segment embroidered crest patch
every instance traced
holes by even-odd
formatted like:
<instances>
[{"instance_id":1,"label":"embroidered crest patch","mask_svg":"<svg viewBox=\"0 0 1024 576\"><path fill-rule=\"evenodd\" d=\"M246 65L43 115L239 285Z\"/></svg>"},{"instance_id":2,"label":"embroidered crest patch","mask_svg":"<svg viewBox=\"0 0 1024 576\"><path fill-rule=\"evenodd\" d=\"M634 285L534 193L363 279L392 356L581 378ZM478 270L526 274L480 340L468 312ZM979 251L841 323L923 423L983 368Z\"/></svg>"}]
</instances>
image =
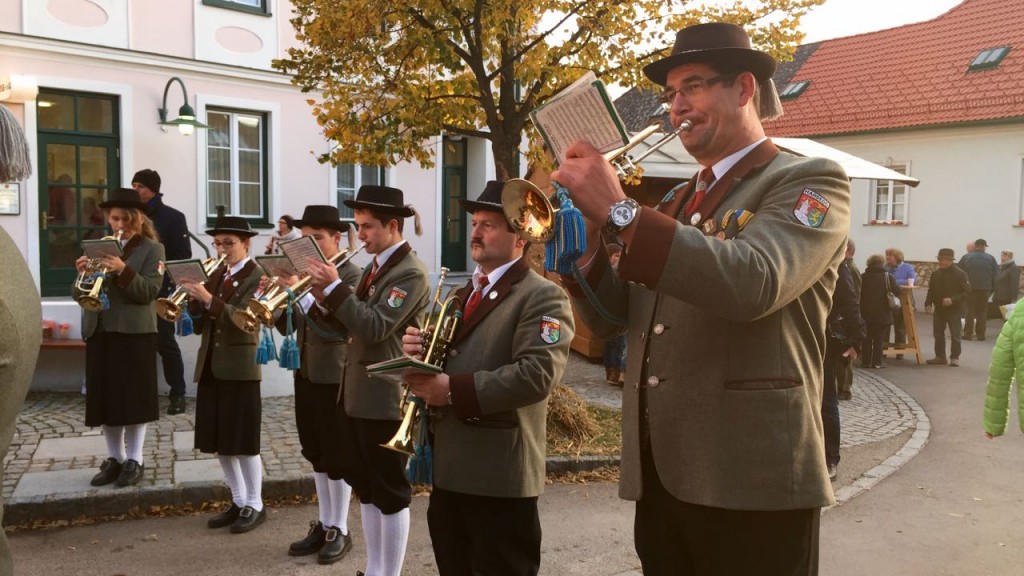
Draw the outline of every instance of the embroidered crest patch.
<instances>
[{"instance_id":1,"label":"embroidered crest patch","mask_svg":"<svg viewBox=\"0 0 1024 576\"><path fill-rule=\"evenodd\" d=\"M794 214L799 221L806 226L816 228L820 227L824 220L831 203L820 195L808 188L805 187L793 210Z\"/></svg>"},{"instance_id":2,"label":"embroidered crest patch","mask_svg":"<svg viewBox=\"0 0 1024 576\"><path fill-rule=\"evenodd\" d=\"M540 334L543 341L549 344L553 344L558 342L560 338L560 320L547 316L543 316L541 321L540 330Z\"/></svg>"},{"instance_id":3,"label":"embroidered crest patch","mask_svg":"<svg viewBox=\"0 0 1024 576\"><path fill-rule=\"evenodd\" d=\"M393 287L387 299L387 302L391 307L396 309L401 307L404 302L408 292L397 287Z\"/></svg>"}]
</instances>

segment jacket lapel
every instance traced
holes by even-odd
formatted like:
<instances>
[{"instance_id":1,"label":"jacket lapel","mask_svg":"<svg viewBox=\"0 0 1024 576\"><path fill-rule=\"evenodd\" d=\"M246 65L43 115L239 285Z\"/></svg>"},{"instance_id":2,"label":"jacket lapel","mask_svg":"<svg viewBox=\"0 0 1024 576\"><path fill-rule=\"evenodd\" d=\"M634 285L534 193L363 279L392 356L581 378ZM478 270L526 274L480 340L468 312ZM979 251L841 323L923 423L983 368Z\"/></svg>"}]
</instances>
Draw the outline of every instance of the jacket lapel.
<instances>
[{"instance_id":1,"label":"jacket lapel","mask_svg":"<svg viewBox=\"0 0 1024 576\"><path fill-rule=\"evenodd\" d=\"M463 324L457 331L453 343L457 343L463 339L493 310L502 302L511 291L511 287L522 280L529 273L530 269L525 258L520 258L514 265L509 268L480 301L470 318L463 318ZM464 307L472 291L472 282L467 286L462 288L458 293Z\"/></svg>"},{"instance_id":2,"label":"jacket lapel","mask_svg":"<svg viewBox=\"0 0 1024 576\"><path fill-rule=\"evenodd\" d=\"M407 242L395 251L391 256L378 270L372 282L367 286L366 280L372 269L372 260L370 265L365 268L363 274L360 278L360 282L355 294L358 299L365 301L369 293L369 288L375 285L391 269L404 259L411 250L411 245Z\"/></svg>"},{"instance_id":3,"label":"jacket lapel","mask_svg":"<svg viewBox=\"0 0 1024 576\"><path fill-rule=\"evenodd\" d=\"M251 258L237 274L233 276L226 286L220 286L218 297L222 300L226 302L230 299L240 284L244 283L245 280L256 267L255 263ZM224 272L220 271L221 276L219 280L223 283Z\"/></svg>"},{"instance_id":4,"label":"jacket lapel","mask_svg":"<svg viewBox=\"0 0 1024 576\"><path fill-rule=\"evenodd\" d=\"M123 250L122 260L127 261L132 254L143 242L143 238L141 234L137 234L130 238L124 247Z\"/></svg>"}]
</instances>

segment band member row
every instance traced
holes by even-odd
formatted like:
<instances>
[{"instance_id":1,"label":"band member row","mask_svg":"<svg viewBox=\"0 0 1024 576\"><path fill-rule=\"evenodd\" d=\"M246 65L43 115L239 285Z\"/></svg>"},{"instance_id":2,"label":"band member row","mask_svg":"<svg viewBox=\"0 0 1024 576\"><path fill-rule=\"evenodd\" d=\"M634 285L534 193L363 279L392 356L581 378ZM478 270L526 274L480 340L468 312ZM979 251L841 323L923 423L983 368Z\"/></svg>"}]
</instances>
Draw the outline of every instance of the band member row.
<instances>
[{"instance_id":1,"label":"band member row","mask_svg":"<svg viewBox=\"0 0 1024 576\"><path fill-rule=\"evenodd\" d=\"M405 476L406 457L381 447L395 434L401 423L400 405L402 390L400 383L366 374L367 365L402 355L401 338L408 326L421 327L422 313L429 296L426 269L403 237L404 219L415 216L413 208L405 204L402 190L381 186L362 186L353 200L346 200L345 205L353 209L359 239L374 256L355 286L342 281L334 267L329 265L315 266L312 272L314 286L323 292L317 302L349 329L350 338L338 413L346 430L343 439L347 443L344 479L350 484L360 500L363 531L366 539L367 575L398 576L401 572L408 536L411 487Z\"/></svg>"},{"instance_id":2,"label":"band member row","mask_svg":"<svg viewBox=\"0 0 1024 576\"><path fill-rule=\"evenodd\" d=\"M232 533L246 533L265 521L266 513L261 496L263 468L260 455L261 413L261 367L256 361L259 334L244 332L231 321L232 312L244 307L257 289L263 272L249 257L251 238L257 234L243 217L219 215L213 228L206 231L218 252L225 256L225 264L213 272L205 283L182 282L190 297L188 307L196 333L202 336L194 377L197 382L195 448L204 453L217 453L233 502L222 512L209 519L207 525L211 528L229 527Z\"/></svg>"},{"instance_id":3,"label":"band member row","mask_svg":"<svg viewBox=\"0 0 1024 576\"><path fill-rule=\"evenodd\" d=\"M122 256L106 255L99 259L97 270L105 270L100 297L103 308L98 310L82 309L82 334L86 344L86 426L101 426L108 450L108 457L91 481L93 487L114 483L122 487L137 484L144 475L143 446L148 423L159 419L156 360L157 346L157 330L155 304L163 279L164 247L159 243L151 221L145 215L145 206L134 189L122 188L110 190L109 199L99 205L105 212L109 226L120 239ZM80 275L93 273L88 256L82 256L74 263ZM88 294L76 284L71 295L79 303Z\"/></svg>"},{"instance_id":4,"label":"band member row","mask_svg":"<svg viewBox=\"0 0 1024 576\"><path fill-rule=\"evenodd\" d=\"M463 209L472 214L471 255L477 265L471 281L456 292L464 306L464 318L452 341L445 373L437 375L405 374L412 394L425 400L434 413L431 420L434 484L429 501L428 524L437 566L441 576L475 574L537 575L541 557L541 531L537 499L544 489L545 475L547 402L550 391L563 375L575 326L569 299L563 289L531 270L523 255L528 242L514 233L501 213L501 182L489 182L477 201L462 201ZM421 355L425 345L418 328L409 328L403 340L406 354Z\"/></svg>"},{"instance_id":5,"label":"band member row","mask_svg":"<svg viewBox=\"0 0 1024 576\"><path fill-rule=\"evenodd\" d=\"M347 522L351 488L344 480L344 437L346 433L337 414L337 404L347 352L348 331L344 324L315 301L313 294L309 292L294 304L291 320L300 353L300 367L294 372L295 406L296 424L303 457L312 465L319 508L319 519L311 522L306 537L290 544L289 555L298 556L317 554L318 564L330 564L341 560L353 546ZM325 257L330 261L341 253L339 245L343 236L350 228L349 223L340 221L337 207L325 205L312 205L306 207L301 219L293 222L303 236L312 237ZM344 286L356 286L362 271L350 261L339 267L338 276ZM280 332L287 335L288 314L278 313L275 323ZM296 276L279 279L281 286L293 286L300 278Z\"/></svg>"}]
</instances>

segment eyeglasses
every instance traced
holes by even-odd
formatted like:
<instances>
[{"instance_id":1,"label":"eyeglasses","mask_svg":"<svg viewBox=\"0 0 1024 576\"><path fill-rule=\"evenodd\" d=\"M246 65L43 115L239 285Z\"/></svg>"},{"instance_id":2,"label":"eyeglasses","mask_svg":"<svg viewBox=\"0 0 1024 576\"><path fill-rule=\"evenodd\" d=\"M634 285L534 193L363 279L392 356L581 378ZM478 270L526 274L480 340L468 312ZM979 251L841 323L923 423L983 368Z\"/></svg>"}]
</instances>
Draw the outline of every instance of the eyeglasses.
<instances>
[{"instance_id":1,"label":"eyeglasses","mask_svg":"<svg viewBox=\"0 0 1024 576\"><path fill-rule=\"evenodd\" d=\"M224 247L229 249L236 244L239 243L235 241L229 240L227 241L213 241L212 244L215 248Z\"/></svg>"},{"instance_id":2,"label":"eyeglasses","mask_svg":"<svg viewBox=\"0 0 1024 576\"><path fill-rule=\"evenodd\" d=\"M667 104L671 104L674 100L677 94L682 93L684 97L690 98L698 94L708 87L721 82L734 78L737 74L723 74L709 78L695 78L687 80L680 89L666 89L659 94L661 101Z\"/></svg>"}]
</instances>

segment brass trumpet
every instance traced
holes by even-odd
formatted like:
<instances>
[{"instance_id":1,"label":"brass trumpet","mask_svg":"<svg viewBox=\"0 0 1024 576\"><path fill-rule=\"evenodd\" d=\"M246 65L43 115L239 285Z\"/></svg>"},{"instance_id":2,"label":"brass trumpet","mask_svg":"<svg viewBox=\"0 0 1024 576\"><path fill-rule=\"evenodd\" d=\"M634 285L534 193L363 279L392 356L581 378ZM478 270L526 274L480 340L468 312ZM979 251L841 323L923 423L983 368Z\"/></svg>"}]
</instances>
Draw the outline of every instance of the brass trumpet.
<instances>
[{"instance_id":1,"label":"brass trumpet","mask_svg":"<svg viewBox=\"0 0 1024 576\"><path fill-rule=\"evenodd\" d=\"M425 327L421 333L423 340L430 340L423 357L424 362L438 367L443 372L447 363L451 343L454 339L462 319L462 303L456 294L452 293L445 300L432 326ZM409 400L409 388L406 384L400 406L404 414L399 429L389 441L379 446L410 456L415 454L413 447L413 430L418 420L418 404ZM442 266L439 281L432 302L428 319L433 316L439 302L445 279L449 270Z\"/></svg>"},{"instance_id":2,"label":"brass trumpet","mask_svg":"<svg viewBox=\"0 0 1024 576\"><path fill-rule=\"evenodd\" d=\"M274 276L271 280L271 285L265 293L256 295L249 300L245 309L240 309L233 312L231 318L234 324L240 329L249 333L255 333L263 326L272 326L274 322L274 313L279 309L284 309L288 306L289 296L289 291L278 285ZM333 264L339 269L347 263L364 249L367 244L363 243L356 249L342 251L328 259L328 263ZM311 277L307 275L294 282L289 288L296 300L301 299L311 290Z\"/></svg>"},{"instance_id":3,"label":"brass trumpet","mask_svg":"<svg viewBox=\"0 0 1024 576\"><path fill-rule=\"evenodd\" d=\"M537 186L525 179L512 178L502 188L501 202L505 218L514 231L529 242L547 243L555 236L554 226L555 216L558 209L554 207L550 198ZM631 150L660 129L660 124L652 124L637 134L622 147L604 154L605 159L612 164L621 180L628 181L638 177L641 172L639 165L641 161L677 137L680 133L690 131L694 125L688 120L684 120L678 128L664 136L635 158L627 154Z\"/></svg>"},{"instance_id":4,"label":"brass trumpet","mask_svg":"<svg viewBox=\"0 0 1024 576\"><path fill-rule=\"evenodd\" d=\"M88 261L85 269L77 276L74 286L78 291L87 293L79 297L78 304L87 311L96 312L103 310L102 291L103 281L108 270L100 265L99 259L93 258ZM102 240L115 240L120 241L124 230L119 230L113 235L104 236ZM94 274L98 274L95 279L90 281Z\"/></svg>"},{"instance_id":5,"label":"brass trumpet","mask_svg":"<svg viewBox=\"0 0 1024 576\"><path fill-rule=\"evenodd\" d=\"M156 301L156 310L159 317L169 322L175 322L180 318L188 297L188 292L182 286L178 286L169 298L161 298ZM210 257L203 260L202 265L205 272L208 277L218 267L222 264L226 256L221 254L218 258Z\"/></svg>"}]
</instances>

